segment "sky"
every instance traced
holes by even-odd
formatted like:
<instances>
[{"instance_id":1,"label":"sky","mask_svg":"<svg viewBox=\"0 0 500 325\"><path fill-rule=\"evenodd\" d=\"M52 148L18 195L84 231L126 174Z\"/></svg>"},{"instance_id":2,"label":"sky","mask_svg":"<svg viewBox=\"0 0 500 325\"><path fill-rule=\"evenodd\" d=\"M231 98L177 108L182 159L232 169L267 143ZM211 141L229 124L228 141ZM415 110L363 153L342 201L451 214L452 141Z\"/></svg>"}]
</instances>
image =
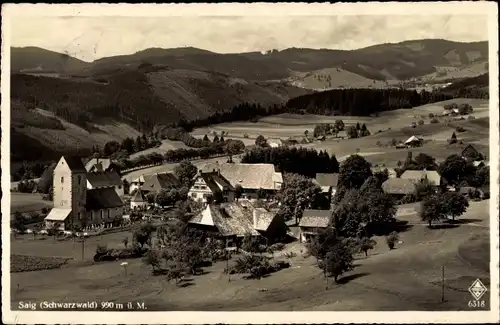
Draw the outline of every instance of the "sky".
<instances>
[{"instance_id":1,"label":"sky","mask_svg":"<svg viewBox=\"0 0 500 325\"><path fill-rule=\"evenodd\" d=\"M466 42L488 40L487 16L458 15L444 16L391 16L387 15L351 16L339 15L335 16L262 16L258 17L242 16L207 16L195 17L191 16L149 17L19 17L11 20L11 47L35 46L67 54L86 61L92 61L102 57L134 53L151 47L168 48L191 46L219 53L231 53L255 51L279 50L292 47L304 48L355 49L382 43L392 43L413 39L436 38Z\"/></svg>"}]
</instances>

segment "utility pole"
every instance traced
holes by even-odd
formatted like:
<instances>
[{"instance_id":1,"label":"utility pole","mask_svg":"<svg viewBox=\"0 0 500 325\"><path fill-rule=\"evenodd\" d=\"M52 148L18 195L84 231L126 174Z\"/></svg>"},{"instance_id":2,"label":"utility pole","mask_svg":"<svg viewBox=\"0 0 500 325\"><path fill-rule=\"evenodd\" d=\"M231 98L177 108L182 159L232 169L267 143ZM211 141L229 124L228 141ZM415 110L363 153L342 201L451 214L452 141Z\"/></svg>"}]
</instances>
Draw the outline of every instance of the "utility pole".
<instances>
[{"instance_id":1,"label":"utility pole","mask_svg":"<svg viewBox=\"0 0 500 325\"><path fill-rule=\"evenodd\" d=\"M445 301L444 294L444 288L445 290L444 283L444 265L442 265L442 287L441 302L444 302Z\"/></svg>"},{"instance_id":2,"label":"utility pole","mask_svg":"<svg viewBox=\"0 0 500 325\"><path fill-rule=\"evenodd\" d=\"M84 256L85 242L85 233L83 233L82 236L82 260L84 260Z\"/></svg>"}]
</instances>

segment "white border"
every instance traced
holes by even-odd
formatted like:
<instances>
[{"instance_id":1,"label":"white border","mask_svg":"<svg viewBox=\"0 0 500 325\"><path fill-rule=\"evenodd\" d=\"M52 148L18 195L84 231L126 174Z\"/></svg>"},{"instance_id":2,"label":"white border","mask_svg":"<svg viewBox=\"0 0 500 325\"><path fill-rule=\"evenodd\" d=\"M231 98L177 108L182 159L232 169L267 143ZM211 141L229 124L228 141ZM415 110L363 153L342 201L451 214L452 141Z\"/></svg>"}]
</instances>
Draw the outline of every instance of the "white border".
<instances>
[{"instance_id":1,"label":"white border","mask_svg":"<svg viewBox=\"0 0 500 325\"><path fill-rule=\"evenodd\" d=\"M2 73L1 77L2 103L2 140L1 144L2 190L2 271L2 314L4 323L31 324L41 323L114 324L161 323L166 324L249 323L261 324L282 323L424 323L432 322L441 323L497 323L499 319L499 250L498 201L499 165L498 153L499 143L498 70L498 10L495 2L463 2L406 3L345 3L335 4L319 3L313 4L295 3L267 4L263 3L243 4L136 4L8 4L2 5ZM10 311L10 228L9 224L10 204L10 19L13 15L32 16L175 16L187 15L196 16L226 16L243 15L248 16L337 15L408 15L415 12L424 15L484 15L488 17L489 40L490 98L490 156L491 171L490 240L491 246L490 293L491 311L429 312L250 312L142 312L138 314L133 312L46 312Z\"/></svg>"}]
</instances>

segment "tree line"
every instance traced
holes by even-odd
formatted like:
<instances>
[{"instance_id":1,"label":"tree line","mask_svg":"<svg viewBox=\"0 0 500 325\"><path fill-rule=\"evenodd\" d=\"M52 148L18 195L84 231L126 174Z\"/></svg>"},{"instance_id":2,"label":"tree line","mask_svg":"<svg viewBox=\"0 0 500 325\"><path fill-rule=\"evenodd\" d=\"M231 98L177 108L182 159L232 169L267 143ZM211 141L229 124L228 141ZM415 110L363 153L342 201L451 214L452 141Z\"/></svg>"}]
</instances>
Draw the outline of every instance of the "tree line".
<instances>
[{"instance_id":1,"label":"tree line","mask_svg":"<svg viewBox=\"0 0 500 325\"><path fill-rule=\"evenodd\" d=\"M290 147L280 147L276 148L268 147L256 147L244 154L241 161L243 163L248 163L252 164L263 163L273 164L277 169L283 173L293 173L315 178L316 173L337 173L339 169L339 164L334 154L331 156L325 151L317 151L314 149Z\"/></svg>"},{"instance_id":2,"label":"tree line","mask_svg":"<svg viewBox=\"0 0 500 325\"><path fill-rule=\"evenodd\" d=\"M438 93L423 91L419 93L415 90L393 89L335 89L333 90L319 92L304 95L290 99L286 104L289 112L304 112L309 114L330 115L339 115L368 116L372 114L376 114L380 112L404 108L409 108L439 101L447 100L452 98L452 96Z\"/></svg>"}]
</instances>

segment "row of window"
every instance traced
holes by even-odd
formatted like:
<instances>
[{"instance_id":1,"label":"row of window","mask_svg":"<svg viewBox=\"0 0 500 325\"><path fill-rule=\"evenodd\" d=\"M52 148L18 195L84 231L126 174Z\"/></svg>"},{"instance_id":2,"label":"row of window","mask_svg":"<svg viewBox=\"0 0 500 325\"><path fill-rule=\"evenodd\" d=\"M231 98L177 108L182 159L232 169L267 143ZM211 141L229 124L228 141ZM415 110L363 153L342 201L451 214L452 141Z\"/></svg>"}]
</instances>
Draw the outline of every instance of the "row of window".
<instances>
[{"instance_id":1,"label":"row of window","mask_svg":"<svg viewBox=\"0 0 500 325\"><path fill-rule=\"evenodd\" d=\"M207 186L201 185L194 185L194 187L193 185L194 189L200 189L204 190L207 189Z\"/></svg>"}]
</instances>

